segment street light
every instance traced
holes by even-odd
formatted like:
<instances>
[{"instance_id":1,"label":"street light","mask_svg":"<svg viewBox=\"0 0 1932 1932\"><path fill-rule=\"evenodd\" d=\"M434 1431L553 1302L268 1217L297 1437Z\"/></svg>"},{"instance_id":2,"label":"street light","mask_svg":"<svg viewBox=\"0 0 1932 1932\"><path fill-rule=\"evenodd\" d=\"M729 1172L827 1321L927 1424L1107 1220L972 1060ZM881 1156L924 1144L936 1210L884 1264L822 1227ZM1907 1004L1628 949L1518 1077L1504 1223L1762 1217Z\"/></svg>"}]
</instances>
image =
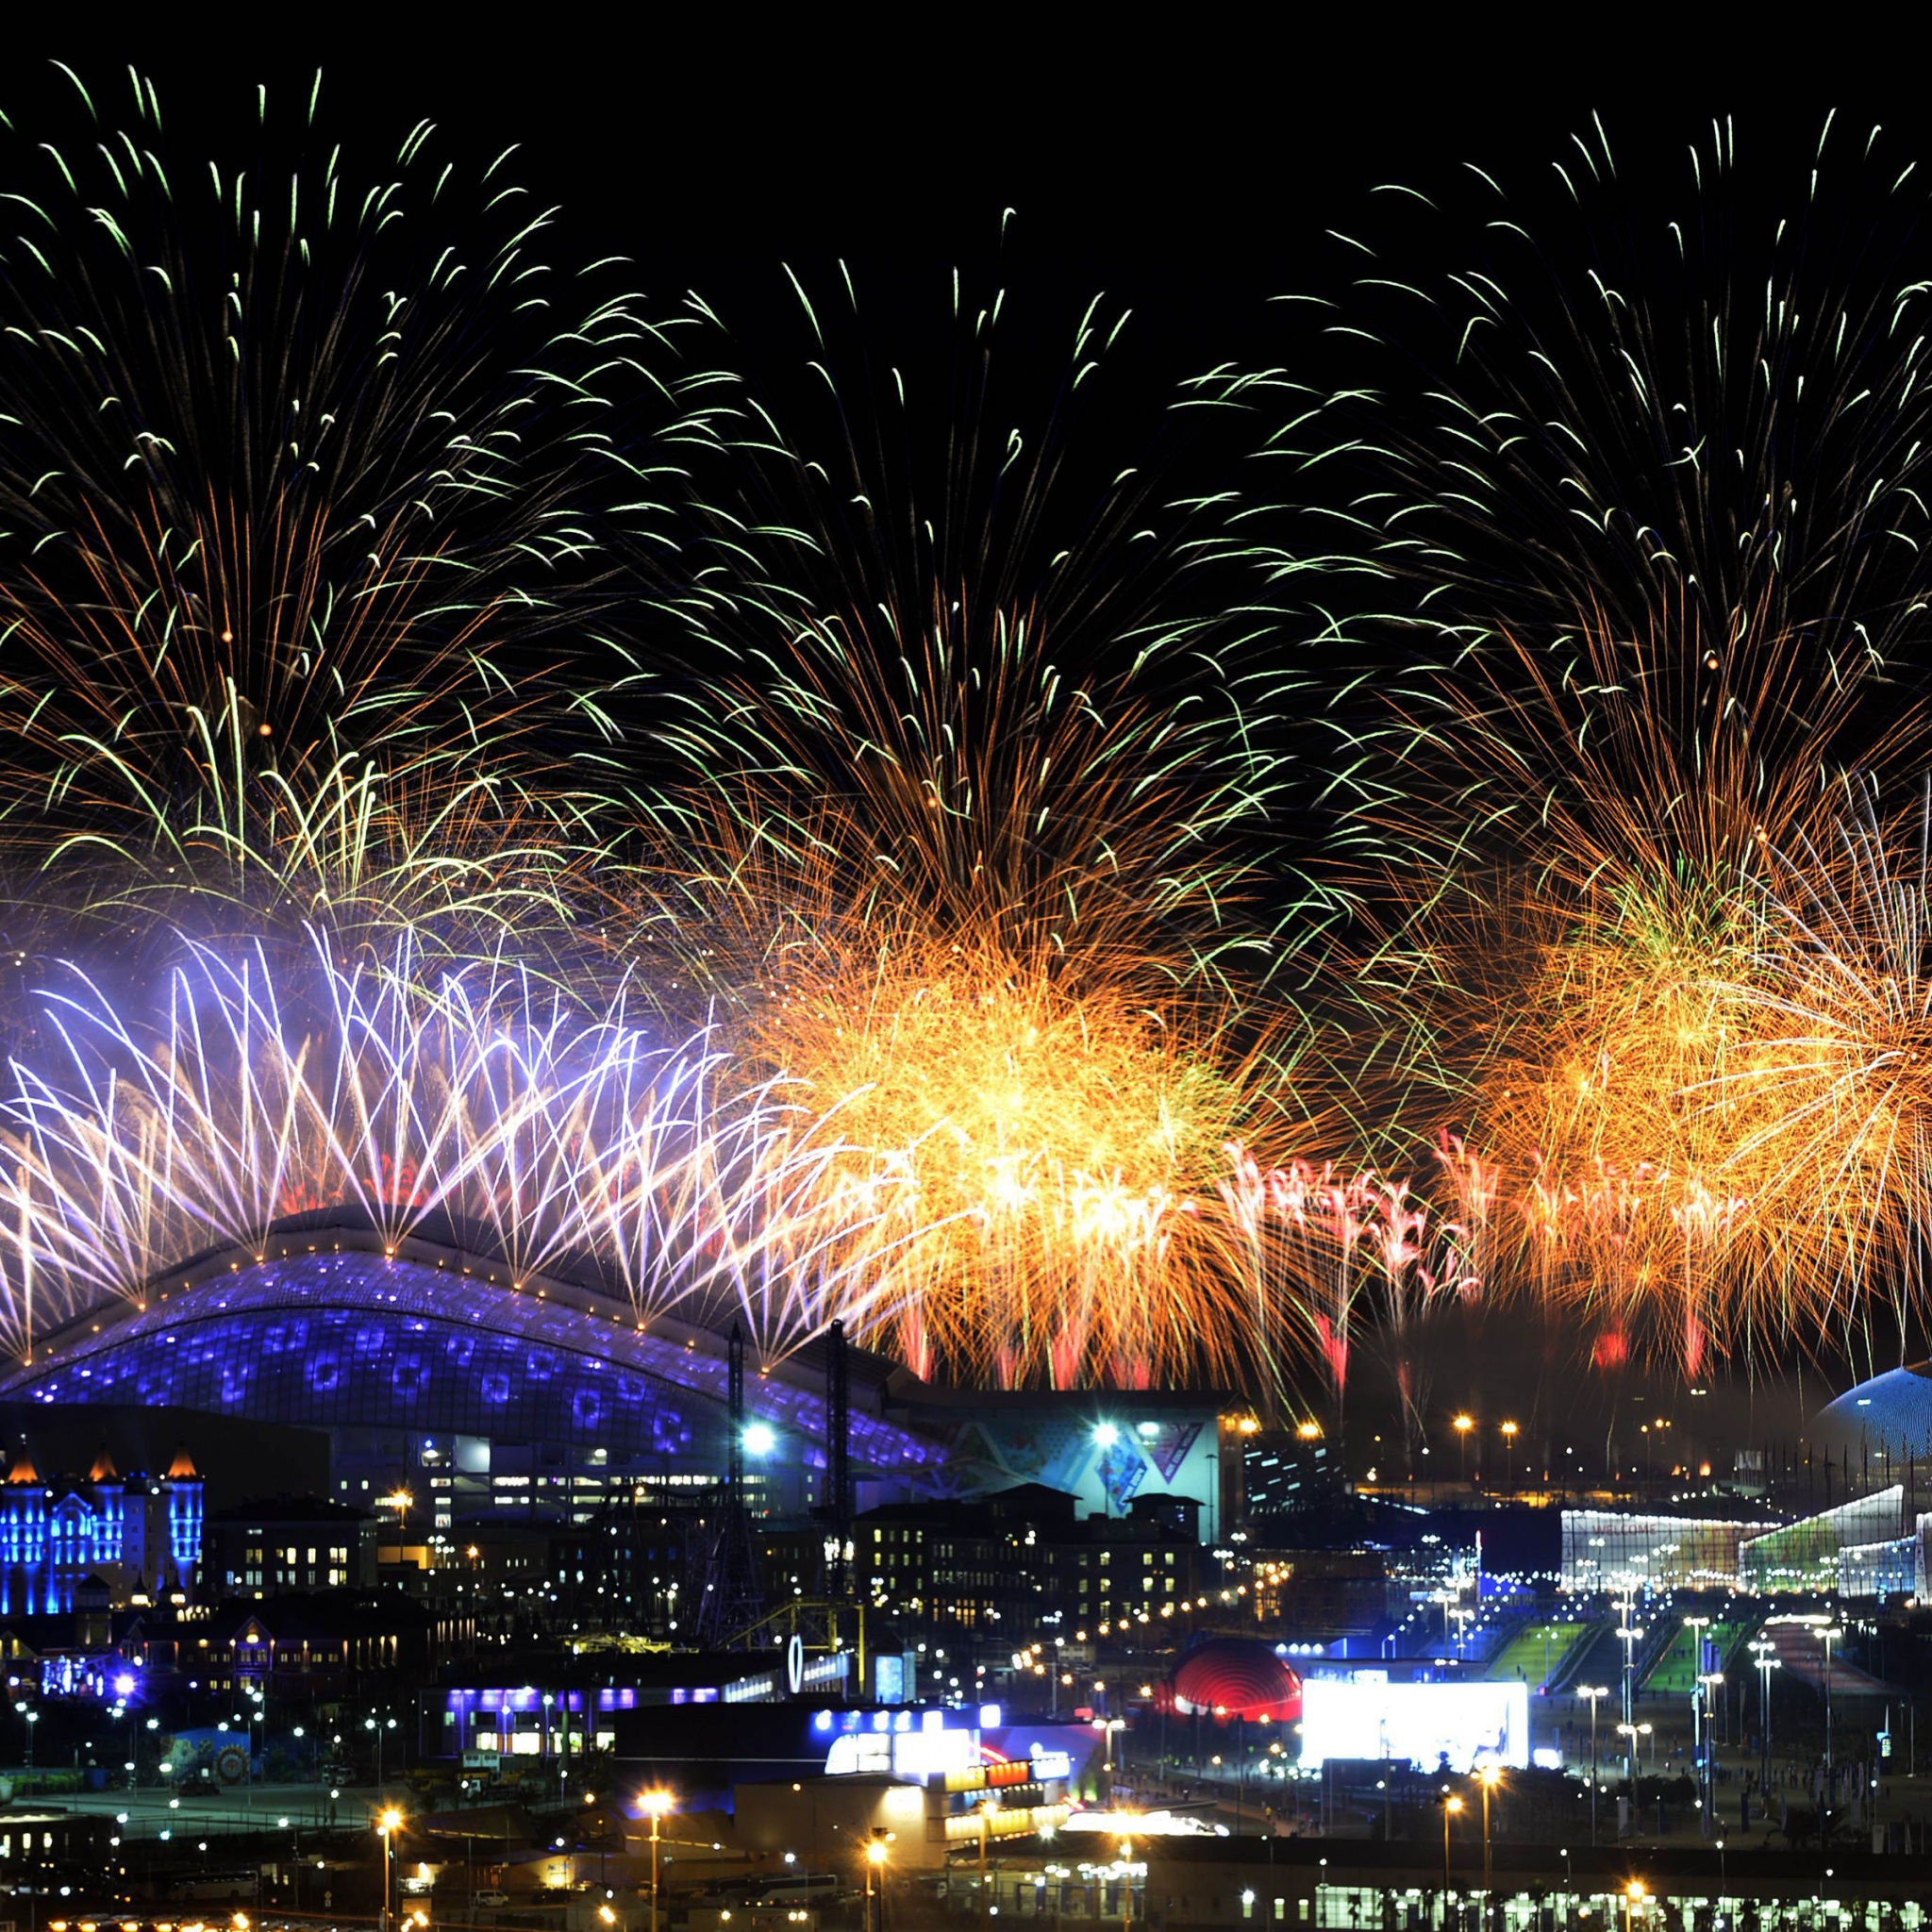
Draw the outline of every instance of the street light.
<instances>
[{"instance_id":1,"label":"street light","mask_svg":"<svg viewBox=\"0 0 1932 1932\"><path fill-rule=\"evenodd\" d=\"M640 1798L641 1807L649 1818L651 1828L651 1890L650 1932L658 1932L658 1922L659 1871L658 1859L659 1831L660 1819L672 1808L673 1797L669 1791L660 1789L645 1791Z\"/></svg>"},{"instance_id":2,"label":"street light","mask_svg":"<svg viewBox=\"0 0 1932 1932\"><path fill-rule=\"evenodd\" d=\"M1482 1791L1483 1842L1483 1889L1485 1916L1488 1912L1491 1877L1491 1797L1500 1780L1500 1768L1492 1758L1482 1765L1478 1774Z\"/></svg>"},{"instance_id":3,"label":"street light","mask_svg":"<svg viewBox=\"0 0 1932 1932\"><path fill-rule=\"evenodd\" d=\"M1104 1774L1108 1798L1111 1799L1114 1766L1114 1736L1124 1729L1126 1721L1118 1717L1108 1719L1091 1719L1091 1727L1101 1734L1104 1744Z\"/></svg>"},{"instance_id":4,"label":"street light","mask_svg":"<svg viewBox=\"0 0 1932 1932\"><path fill-rule=\"evenodd\" d=\"M386 1932L392 1920L394 1852L394 1837L404 1822L402 1812L393 1807L385 1808L378 1816L378 1830L383 1841L384 1853L384 1875L382 1921Z\"/></svg>"},{"instance_id":5,"label":"street light","mask_svg":"<svg viewBox=\"0 0 1932 1932\"><path fill-rule=\"evenodd\" d=\"M886 1835L875 1829L866 1847L865 1892L864 1897L864 1932L873 1932L875 1882L879 1905L876 1920L882 1932L884 1871L888 1857L888 1844Z\"/></svg>"},{"instance_id":6,"label":"street light","mask_svg":"<svg viewBox=\"0 0 1932 1932\"><path fill-rule=\"evenodd\" d=\"M1832 1693L1832 1665L1831 1647L1834 1641L1843 1635L1842 1628L1826 1623L1818 1631L1824 1649L1824 1667L1826 1725L1825 1753L1825 1766L1827 1781L1827 1805L1835 1798L1834 1775Z\"/></svg>"},{"instance_id":7,"label":"street light","mask_svg":"<svg viewBox=\"0 0 1932 1932\"><path fill-rule=\"evenodd\" d=\"M1591 1844L1595 1845L1597 1841L1598 1766L1597 1742L1597 1720L1599 1704L1609 1692L1609 1687L1596 1686L1580 1686L1576 1694L1591 1703Z\"/></svg>"},{"instance_id":8,"label":"street light","mask_svg":"<svg viewBox=\"0 0 1932 1932\"><path fill-rule=\"evenodd\" d=\"M1458 1795L1445 1795L1443 1805L1443 1885L1445 1893L1449 1890L1451 1884L1451 1841L1450 1829L1453 1817L1459 1814L1464 1807L1464 1800Z\"/></svg>"},{"instance_id":9,"label":"street light","mask_svg":"<svg viewBox=\"0 0 1932 1932\"><path fill-rule=\"evenodd\" d=\"M1769 1786L1771 1709L1770 1703L1771 1672L1781 1667L1781 1659L1775 1654L1775 1642L1769 1638L1759 1637L1752 1641L1750 1645L1760 1678L1760 1788L1768 1791Z\"/></svg>"},{"instance_id":10,"label":"street light","mask_svg":"<svg viewBox=\"0 0 1932 1932\"><path fill-rule=\"evenodd\" d=\"M1632 1878L1624 1888L1625 1932L1630 1932L1634 1911L1644 1902L1647 1896L1646 1889L1641 1880Z\"/></svg>"},{"instance_id":11,"label":"street light","mask_svg":"<svg viewBox=\"0 0 1932 1932\"><path fill-rule=\"evenodd\" d=\"M1705 1820L1704 1829L1707 1835L1715 1824L1715 1716L1713 1702L1717 1690L1727 1681L1723 1672L1709 1672L1699 1674L1698 1686L1703 1697L1703 1725L1705 1758L1700 1770L1700 1807Z\"/></svg>"},{"instance_id":12,"label":"street light","mask_svg":"<svg viewBox=\"0 0 1932 1932\"><path fill-rule=\"evenodd\" d=\"M1473 1418L1466 1413L1457 1413L1454 1419L1453 1425L1457 1436L1460 1481L1466 1485L1468 1480L1467 1458L1466 1452L1469 1433L1474 1425Z\"/></svg>"},{"instance_id":13,"label":"street light","mask_svg":"<svg viewBox=\"0 0 1932 1932\"><path fill-rule=\"evenodd\" d=\"M997 1796L988 1796L976 1806L980 1826L979 1890L978 1907L982 1932L990 1922L987 1870L989 1839L992 1819L1001 1808Z\"/></svg>"},{"instance_id":14,"label":"street light","mask_svg":"<svg viewBox=\"0 0 1932 1932\"><path fill-rule=\"evenodd\" d=\"M371 1716L365 1720L365 1729L375 1733L376 1744L376 1784L379 1796L383 1780L382 1768L385 1730L396 1728L396 1721L392 1716L388 1718L386 1724L379 1723L376 1717Z\"/></svg>"}]
</instances>

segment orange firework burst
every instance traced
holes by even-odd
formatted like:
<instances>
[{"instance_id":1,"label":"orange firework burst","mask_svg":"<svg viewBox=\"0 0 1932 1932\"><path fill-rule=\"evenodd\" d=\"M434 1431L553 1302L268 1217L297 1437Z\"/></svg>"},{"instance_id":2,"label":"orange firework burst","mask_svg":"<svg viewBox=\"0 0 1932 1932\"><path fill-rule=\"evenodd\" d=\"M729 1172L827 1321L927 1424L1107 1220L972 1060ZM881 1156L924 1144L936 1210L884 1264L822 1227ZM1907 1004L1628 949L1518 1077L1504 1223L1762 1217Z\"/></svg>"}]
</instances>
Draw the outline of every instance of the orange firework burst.
<instances>
[{"instance_id":1,"label":"orange firework burst","mask_svg":"<svg viewBox=\"0 0 1932 1932\"><path fill-rule=\"evenodd\" d=\"M1816 1332L1837 1318L1857 1326L1874 1298L1890 1303L1903 1336L1924 1285L1924 1236L1932 1172L1932 791L1912 810L1883 819L1868 791L1817 838L1796 841L1767 885L1761 938L1747 976L1722 991L1748 1012L1754 1049L1698 1096L1709 1109L1746 1120L1738 1164L1754 1174L1763 1208L1756 1218L1761 1279L1780 1285L1782 1324Z\"/></svg>"},{"instance_id":2,"label":"orange firework burst","mask_svg":"<svg viewBox=\"0 0 1932 1932\"><path fill-rule=\"evenodd\" d=\"M866 1192L882 1181L895 1189L895 1209L860 1236L870 1257L858 1272L889 1280L887 1337L914 1368L989 1371L1003 1380L1140 1382L1226 1368L1239 1335L1224 1307L1225 1278L1210 1267L1200 1215L1212 1205L1224 1145L1242 1126L1243 1097L1207 1041L1116 991L1070 992L1047 974L993 949L921 939L908 927L867 957L795 961L747 1027L752 1064L782 1067L799 1089L806 1113L833 1114L850 1149L836 1184Z\"/></svg>"}]
</instances>

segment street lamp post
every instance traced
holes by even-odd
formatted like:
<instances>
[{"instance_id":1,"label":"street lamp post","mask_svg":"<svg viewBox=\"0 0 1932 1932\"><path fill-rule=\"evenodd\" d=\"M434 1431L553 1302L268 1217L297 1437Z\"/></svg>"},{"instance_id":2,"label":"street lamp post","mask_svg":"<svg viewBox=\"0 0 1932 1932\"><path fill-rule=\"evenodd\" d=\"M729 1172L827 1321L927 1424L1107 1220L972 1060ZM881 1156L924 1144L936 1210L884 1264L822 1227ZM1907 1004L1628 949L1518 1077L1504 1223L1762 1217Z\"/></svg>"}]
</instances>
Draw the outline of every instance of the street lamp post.
<instances>
[{"instance_id":1,"label":"street lamp post","mask_svg":"<svg viewBox=\"0 0 1932 1932\"><path fill-rule=\"evenodd\" d=\"M1691 1695L1693 1725L1693 1766L1697 1775L1699 1810L1705 1835L1708 1835L1708 1823L1705 1813L1705 1783L1703 1770L1705 1740L1705 1660L1704 1652L1705 1633L1712 1621L1707 1615L1693 1615L1683 1618L1683 1625L1690 1631L1693 1647L1693 1683Z\"/></svg>"},{"instance_id":2,"label":"street lamp post","mask_svg":"<svg viewBox=\"0 0 1932 1932\"><path fill-rule=\"evenodd\" d=\"M1578 1688L1577 1696L1589 1701L1591 1709L1591 1844L1595 1845L1597 1841L1598 1769L1597 1730L1598 1709L1600 1703L1608 1693L1608 1686L1584 1686Z\"/></svg>"},{"instance_id":3,"label":"street lamp post","mask_svg":"<svg viewBox=\"0 0 1932 1932\"><path fill-rule=\"evenodd\" d=\"M1647 1896L1647 1890L1642 1881L1632 1878L1624 1889L1624 1906L1625 1932L1631 1932L1634 1911L1643 1904Z\"/></svg>"},{"instance_id":4,"label":"street lamp post","mask_svg":"<svg viewBox=\"0 0 1932 1932\"><path fill-rule=\"evenodd\" d=\"M1481 1766L1479 1776L1482 1793L1483 1842L1483 1892L1485 1921L1488 1917L1491 1881L1491 1797L1500 1780L1500 1769L1493 1759Z\"/></svg>"},{"instance_id":5,"label":"street lamp post","mask_svg":"<svg viewBox=\"0 0 1932 1932\"><path fill-rule=\"evenodd\" d=\"M670 1808L673 1801L671 1793L660 1789L643 1792L641 1798L641 1807L650 1819L651 1869L650 1906L650 1932L658 1932L659 1864L659 1825L661 1818Z\"/></svg>"},{"instance_id":6,"label":"street lamp post","mask_svg":"<svg viewBox=\"0 0 1932 1932\"><path fill-rule=\"evenodd\" d=\"M1704 1821L1703 1830L1707 1837L1715 1827L1715 1753L1713 1700L1717 1690L1727 1681L1722 1672L1701 1674L1698 1682L1704 1702L1703 1720L1705 1757L1700 1772L1700 1808Z\"/></svg>"},{"instance_id":7,"label":"street lamp post","mask_svg":"<svg viewBox=\"0 0 1932 1932\"><path fill-rule=\"evenodd\" d=\"M392 1716L381 1723L374 1715L365 1720L365 1729L375 1733L376 1747L376 1777L377 1792L379 1797L383 1782L383 1754L385 1731L396 1727L396 1721Z\"/></svg>"},{"instance_id":8,"label":"street lamp post","mask_svg":"<svg viewBox=\"0 0 1932 1932\"><path fill-rule=\"evenodd\" d=\"M384 1875L382 1915L382 1926L386 1932L392 1923L393 1906L394 1838L403 1822L402 1812L393 1807L387 1807L379 1814L378 1826L384 1848Z\"/></svg>"},{"instance_id":9,"label":"street lamp post","mask_svg":"<svg viewBox=\"0 0 1932 1932\"><path fill-rule=\"evenodd\" d=\"M1451 1887L1451 1820L1464 1808L1464 1800L1458 1795L1445 1795L1443 1805L1443 1888L1446 1895Z\"/></svg>"},{"instance_id":10,"label":"street lamp post","mask_svg":"<svg viewBox=\"0 0 1932 1932\"><path fill-rule=\"evenodd\" d=\"M988 1886L988 1853L991 1820L1000 1808L997 1797L990 1796L981 1801L977 1807L980 1826L979 1844L979 1889L978 1905L980 1924L983 1932L990 1923Z\"/></svg>"},{"instance_id":11,"label":"street lamp post","mask_svg":"<svg viewBox=\"0 0 1932 1932\"><path fill-rule=\"evenodd\" d=\"M1825 1767L1827 1785L1827 1805L1835 1795L1834 1746L1832 1693L1832 1642L1843 1634L1840 1626L1826 1623L1818 1632L1823 1644L1826 1729L1825 1747Z\"/></svg>"},{"instance_id":12,"label":"street lamp post","mask_svg":"<svg viewBox=\"0 0 1932 1932\"><path fill-rule=\"evenodd\" d=\"M1769 1788L1771 1730L1770 1687L1772 1672L1781 1667L1781 1659L1774 1655L1775 1645L1772 1639L1761 1637L1752 1640L1751 1646L1760 1681L1760 1788L1767 1792Z\"/></svg>"},{"instance_id":13,"label":"street lamp post","mask_svg":"<svg viewBox=\"0 0 1932 1932\"><path fill-rule=\"evenodd\" d=\"M1622 1687L1622 1715L1624 1727L1634 1726L1634 1646L1643 1634L1642 1626L1635 1626L1629 1622L1634 1609L1634 1598L1626 1583L1625 1593L1619 1601L1621 1623L1617 1635L1623 1646ZM1626 1775L1634 1783L1636 1773L1633 1740L1631 1757L1626 1759Z\"/></svg>"},{"instance_id":14,"label":"street lamp post","mask_svg":"<svg viewBox=\"0 0 1932 1932\"><path fill-rule=\"evenodd\" d=\"M878 1932L883 1932L883 1890L888 1850L885 1837L875 1829L866 1847L865 1899L865 1932L874 1932L874 1901L875 1890L879 1900L877 1918Z\"/></svg>"},{"instance_id":15,"label":"street lamp post","mask_svg":"<svg viewBox=\"0 0 1932 1932\"><path fill-rule=\"evenodd\" d=\"M1453 1424L1458 1443L1459 1474L1461 1482L1465 1487L1468 1481L1467 1446L1469 1433L1474 1425L1472 1417L1465 1413L1457 1413Z\"/></svg>"},{"instance_id":16,"label":"street lamp post","mask_svg":"<svg viewBox=\"0 0 1932 1932\"><path fill-rule=\"evenodd\" d=\"M1110 1803L1113 1789L1114 1760L1114 1736L1124 1728L1124 1720L1119 1717L1109 1718L1098 1718L1091 1720L1091 1727L1100 1733L1104 1747L1104 1774L1106 1794Z\"/></svg>"}]
</instances>

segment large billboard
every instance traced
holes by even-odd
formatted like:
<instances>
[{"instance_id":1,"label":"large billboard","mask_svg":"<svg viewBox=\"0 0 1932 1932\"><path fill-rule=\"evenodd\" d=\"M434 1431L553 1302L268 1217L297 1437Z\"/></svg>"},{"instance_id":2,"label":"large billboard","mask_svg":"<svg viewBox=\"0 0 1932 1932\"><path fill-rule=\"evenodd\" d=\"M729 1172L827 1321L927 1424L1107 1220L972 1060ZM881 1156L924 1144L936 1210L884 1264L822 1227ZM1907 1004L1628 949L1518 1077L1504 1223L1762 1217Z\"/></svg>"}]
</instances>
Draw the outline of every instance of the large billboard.
<instances>
[{"instance_id":1,"label":"large billboard","mask_svg":"<svg viewBox=\"0 0 1932 1932\"><path fill-rule=\"evenodd\" d=\"M1490 1757L1512 1768L1525 1768L1530 1760L1528 1688L1522 1682L1387 1682L1367 1674L1347 1679L1304 1678L1301 1761L1317 1766L1327 1757L1406 1762L1425 1773L1443 1768L1462 1774Z\"/></svg>"}]
</instances>

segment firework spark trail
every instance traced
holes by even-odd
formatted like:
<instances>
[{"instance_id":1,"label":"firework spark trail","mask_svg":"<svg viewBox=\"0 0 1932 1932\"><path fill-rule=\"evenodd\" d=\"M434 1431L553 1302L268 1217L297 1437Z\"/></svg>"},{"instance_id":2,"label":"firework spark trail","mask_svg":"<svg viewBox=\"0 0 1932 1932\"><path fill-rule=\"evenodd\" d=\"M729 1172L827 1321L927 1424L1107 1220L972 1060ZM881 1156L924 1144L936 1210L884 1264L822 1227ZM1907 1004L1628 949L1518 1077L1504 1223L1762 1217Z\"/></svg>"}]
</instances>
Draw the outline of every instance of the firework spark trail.
<instances>
[{"instance_id":1,"label":"firework spark trail","mask_svg":"<svg viewBox=\"0 0 1932 1932\"><path fill-rule=\"evenodd\" d=\"M1911 1111L1876 1097L1883 925L1869 889L1819 884L1848 874L1838 825L1864 785L1884 795L1932 754L1924 694L1909 679L1931 591L1924 510L1932 397L1924 379L1926 284L1916 269L1923 192L1874 136L1860 146L1827 125L1779 221L1740 191L1740 147L1727 123L1693 150L1682 220L1632 228L1644 208L1594 124L1561 160L1545 208L1473 170L1468 258L1427 270L1455 218L1438 196L1414 199L1427 235L1351 246L1353 286L1332 333L1358 359L1327 397L1286 371L1255 380L1289 399L1274 455L1302 479L1299 545L1276 553L1278 575L1318 559L1360 593L1334 629L1362 654L1348 782L1395 875L1364 975L1412 1010L1388 1143L1422 1144L1446 1121L1491 1175L1475 1271L1493 1294L1520 1291L1626 1352L1634 1336L1692 1369L1754 1333L1816 1334L1884 1281L1911 1302L1919 1269L1901 1208L1922 1187ZM1817 970L1839 941L1840 995L1865 982L1864 1046ZM1794 938L1814 918L1830 937Z\"/></svg>"},{"instance_id":2,"label":"firework spark trail","mask_svg":"<svg viewBox=\"0 0 1932 1932\"><path fill-rule=\"evenodd\" d=\"M316 1219L372 1229L391 1250L412 1236L458 1246L502 1267L512 1288L551 1270L627 1300L641 1324L675 1307L697 1319L742 1321L760 1353L774 1359L832 1319L884 1320L879 1289L841 1266L842 1249L895 1206L890 1183L877 1181L870 1203L826 1192L824 1173L846 1154L834 1119L811 1118L782 1090L735 1092L719 1080L720 1049L705 1036L668 1047L619 1006L586 1016L516 968L425 976L407 945L388 969L334 969L321 946L298 1004L326 1017L304 1031L266 961L197 947L171 979L166 1015L150 1026L125 1018L86 984L52 1001L52 1030L66 1049L60 1067L15 1065L17 1094L7 1109L8 1228L0 1242L10 1343L110 1297L142 1299L209 1250L260 1251L272 1229Z\"/></svg>"},{"instance_id":3,"label":"firework spark trail","mask_svg":"<svg viewBox=\"0 0 1932 1932\"><path fill-rule=\"evenodd\" d=\"M589 847L601 754L617 733L604 698L632 669L612 626L660 588L646 559L664 555L690 461L718 441L709 374L679 363L675 338L695 325L655 322L608 265L572 277L538 254L552 218L495 161L465 190L424 125L405 138L391 173L363 176L322 133L318 88L294 116L268 112L242 163L184 153L164 135L153 84L130 74L132 95L72 89L84 134L40 143L11 131L4 164L14 232L1 237L0 608L8 669L0 683L0 811L8 863L75 899L129 899L180 924L184 891L341 924L416 919L425 934L495 931L562 896Z\"/></svg>"}]
</instances>

